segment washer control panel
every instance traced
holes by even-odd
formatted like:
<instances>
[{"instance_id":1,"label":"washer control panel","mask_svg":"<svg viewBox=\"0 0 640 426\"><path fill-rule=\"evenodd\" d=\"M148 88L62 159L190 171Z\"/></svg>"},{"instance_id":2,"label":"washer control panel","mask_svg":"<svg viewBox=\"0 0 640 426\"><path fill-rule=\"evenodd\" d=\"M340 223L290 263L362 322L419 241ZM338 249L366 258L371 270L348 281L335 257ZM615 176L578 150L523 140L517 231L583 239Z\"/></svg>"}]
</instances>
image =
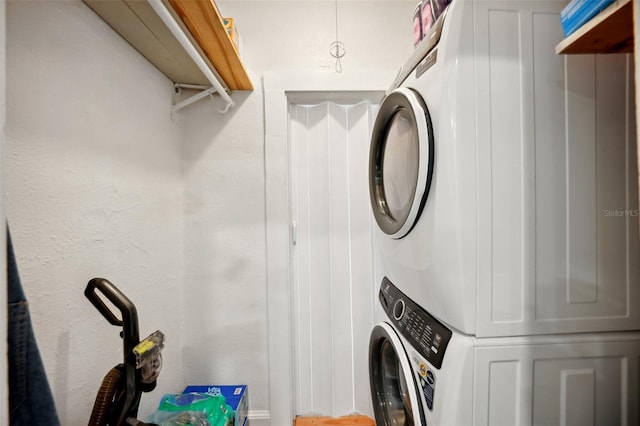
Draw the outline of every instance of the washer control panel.
<instances>
[{"instance_id":1,"label":"washer control panel","mask_svg":"<svg viewBox=\"0 0 640 426\"><path fill-rule=\"evenodd\" d=\"M386 276L382 282L379 294L380 301L390 321L397 331L430 363L437 369L441 368L445 352L453 332L415 303L399 290Z\"/></svg>"}]
</instances>

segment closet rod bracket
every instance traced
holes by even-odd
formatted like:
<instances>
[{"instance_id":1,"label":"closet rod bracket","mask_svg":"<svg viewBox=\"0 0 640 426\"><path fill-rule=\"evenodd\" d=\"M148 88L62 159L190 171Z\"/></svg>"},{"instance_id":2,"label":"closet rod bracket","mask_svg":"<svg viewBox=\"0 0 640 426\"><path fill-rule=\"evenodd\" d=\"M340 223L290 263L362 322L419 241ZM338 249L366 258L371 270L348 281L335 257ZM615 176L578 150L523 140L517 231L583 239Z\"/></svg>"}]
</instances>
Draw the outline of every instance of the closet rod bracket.
<instances>
[{"instance_id":1,"label":"closet rod bracket","mask_svg":"<svg viewBox=\"0 0 640 426\"><path fill-rule=\"evenodd\" d=\"M219 91L216 87L211 87L198 85L184 84L176 84L174 85L176 93L178 93L183 89L200 90L200 92L174 104L171 109L172 117L177 112L191 104L209 96L213 98L213 94ZM222 97L225 103L224 109L217 109L218 112L225 113L235 104L227 95L228 98Z\"/></svg>"},{"instance_id":2,"label":"closet rod bracket","mask_svg":"<svg viewBox=\"0 0 640 426\"><path fill-rule=\"evenodd\" d=\"M171 13L163 3L162 0L147 0L148 3L167 27L194 62L212 86L195 96L192 102L187 103L187 105L205 96L217 92L225 102L225 108L219 111L223 113L228 111L230 107L234 106L234 102L224 88L222 84L214 74L198 51L194 46L181 27L176 21ZM185 105L180 106L180 108L176 108L177 104L172 109L172 114L177 110L184 107Z\"/></svg>"}]
</instances>

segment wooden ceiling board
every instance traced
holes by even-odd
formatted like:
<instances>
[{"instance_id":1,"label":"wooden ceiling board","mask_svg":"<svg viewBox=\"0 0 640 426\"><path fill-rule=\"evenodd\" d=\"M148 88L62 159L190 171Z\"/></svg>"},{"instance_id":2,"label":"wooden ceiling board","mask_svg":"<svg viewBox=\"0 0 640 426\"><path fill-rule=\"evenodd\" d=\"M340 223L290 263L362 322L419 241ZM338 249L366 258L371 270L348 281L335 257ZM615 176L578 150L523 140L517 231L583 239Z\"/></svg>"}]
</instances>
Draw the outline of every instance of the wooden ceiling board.
<instances>
[{"instance_id":1,"label":"wooden ceiling board","mask_svg":"<svg viewBox=\"0 0 640 426\"><path fill-rule=\"evenodd\" d=\"M182 83L204 85L210 85L205 76L187 54L147 2L129 2L121 0L83 0L91 8L108 24L141 54L172 81L176 83Z\"/></svg>"}]
</instances>

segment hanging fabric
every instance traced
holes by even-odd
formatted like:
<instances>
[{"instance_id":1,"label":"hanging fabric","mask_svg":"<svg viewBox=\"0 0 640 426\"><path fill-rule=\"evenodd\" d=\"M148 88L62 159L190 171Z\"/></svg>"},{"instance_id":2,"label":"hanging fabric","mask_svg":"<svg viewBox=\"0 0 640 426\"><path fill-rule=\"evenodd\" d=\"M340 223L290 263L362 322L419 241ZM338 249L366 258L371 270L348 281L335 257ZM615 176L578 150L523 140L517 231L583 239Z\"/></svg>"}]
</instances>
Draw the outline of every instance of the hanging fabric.
<instances>
[{"instance_id":1,"label":"hanging fabric","mask_svg":"<svg viewBox=\"0 0 640 426\"><path fill-rule=\"evenodd\" d=\"M36 341L30 318L28 303L22 287L8 227L7 228L7 243L8 337L8 357L10 421L10 426L59 426L60 424L49 385Z\"/></svg>"}]
</instances>

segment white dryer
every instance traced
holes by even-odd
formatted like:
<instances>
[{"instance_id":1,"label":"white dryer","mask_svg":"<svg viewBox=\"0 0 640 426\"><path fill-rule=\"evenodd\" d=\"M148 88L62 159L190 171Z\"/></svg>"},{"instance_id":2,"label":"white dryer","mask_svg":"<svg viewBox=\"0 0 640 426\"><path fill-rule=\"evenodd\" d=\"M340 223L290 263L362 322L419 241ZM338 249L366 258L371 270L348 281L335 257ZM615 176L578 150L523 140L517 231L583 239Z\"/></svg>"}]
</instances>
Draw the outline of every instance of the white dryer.
<instances>
[{"instance_id":1,"label":"white dryer","mask_svg":"<svg viewBox=\"0 0 640 426\"><path fill-rule=\"evenodd\" d=\"M639 422L640 333L636 332L492 338L477 338L462 334L439 321L415 303L385 278L379 292L380 306L388 318L376 326L371 335L369 351L370 383L376 424L382 426L509 426L562 425L601 426L635 424Z\"/></svg>"},{"instance_id":2,"label":"white dryer","mask_svg":"<svg viewBox=\"0 0 640 426\"><path fill-rule=\"evenodd\" d=\"M384 274L434 317L469 335L484 337L640 329L640 245L638 235L638 198L633 87L633 57L629 55L555 55L555 45L563 38L559 14L567 1L454 0L401 71L380 107L374 126L370 154L370 196L377 225L377 244Z\"/></svg>"}]
</instances>

